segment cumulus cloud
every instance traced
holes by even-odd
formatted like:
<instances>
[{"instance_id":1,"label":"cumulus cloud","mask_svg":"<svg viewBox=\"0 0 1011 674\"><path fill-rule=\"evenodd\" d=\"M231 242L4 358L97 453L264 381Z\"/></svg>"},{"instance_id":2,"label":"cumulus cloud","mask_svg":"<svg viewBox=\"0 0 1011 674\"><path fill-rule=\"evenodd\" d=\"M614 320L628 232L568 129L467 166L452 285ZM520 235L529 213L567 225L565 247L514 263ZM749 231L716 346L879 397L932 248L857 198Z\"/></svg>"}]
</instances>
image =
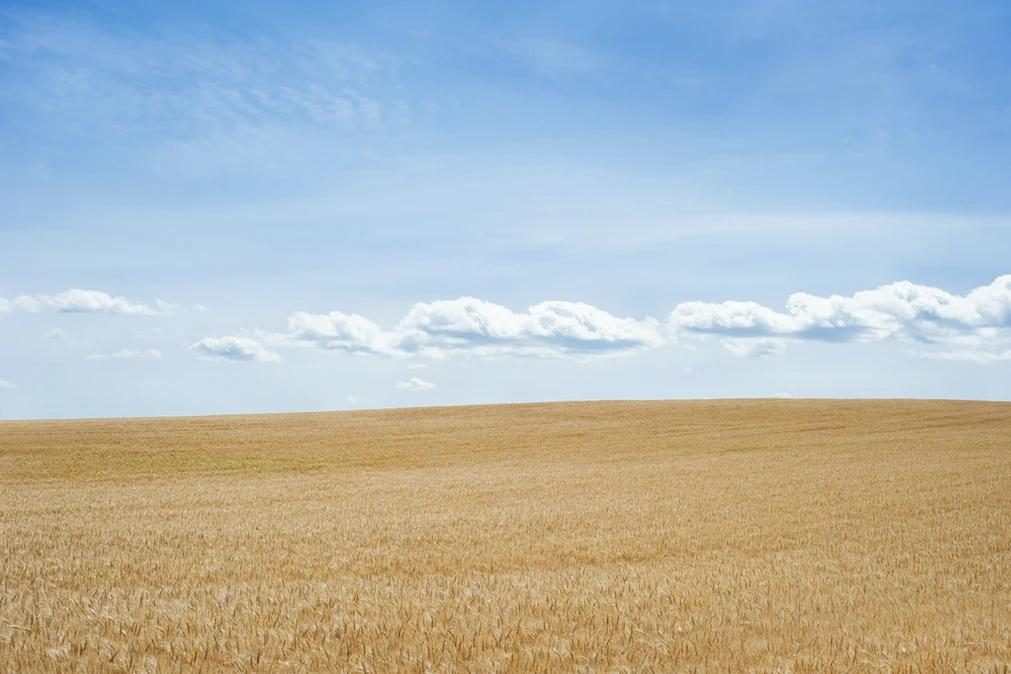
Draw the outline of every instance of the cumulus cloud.
<instances>
[{"instance_id":1,"label":"cumulus cloud","mask_svg":"<svg viewBox=\"0 0 1011 674\"><path fill-rule=\"evenodd\" d=\"M455 352L481 356L522 355L553 357L583 357L628 352L663 344L657 321L620 318L587 304L557 301L539 303L522 312L515 312L504 306L471 297L462 298L415 304L392 329L386 330L363 316L335 311L325 314L295 313L288 320L288 331L282 338L288 342L347 352L406 356L418 354L441 358Z\"/></svg>"},{"instance_id":2,"label":"cumulus cloud","mask_svg":"<svg viewBox=\"0 0 1011 674\"><path fill-rule=\"evenodd\" d=\"M542 302L518 313L500 305L470 297L416 304L400 322L397 327L400 348L408 352L419 351L438 355L445 352L464 350L486 355L504 354L550 356L582 356L626 352L660 345L663 341L655 321L616 317L589 304L559 301Z\"/></svg>"},{"instance_id":3,"label":"cumulus cloud","mask_svg":"<svg viewBox=\"0 0 1011 674\"><path fill-rule=\"evenodd\" d=\"M288 339L297 343L316 346L328 350L335 350L356 353L392 353L394 336L386 334L378 325L366 318L357 314L346 314L337 310L326 314L314 314L303 312L297 312L288 319Z\"/></svg>"},{"instance_id":4,"label":"cumulus cloud","mask_svg":"<svg viewBox=\"0 0 1011 674\"><path fill-rule=\"evenodd\" d=\"M411 378L396 383L395 387L399 390L417 392L432 390L436 388L436 385L418 377L409 377Z\"/></svg>"},{"instance_id":5,"label":"cumulus cloud","mask_svg":"<svg viewBox=\"0 0 1011 674\"><path fill-rule=\"evenodd\" d=\"M210 359L221 360L255 362L273 362L282 360L278 354L266 348L256 340L247 337L233 336L224 336L220 337L207 337L200 340L191 345L190 349L202 357Z\"/></svg>"},{"instance_id":6,"label":"cumulus cloud","mask_svg":"<svg viewBox=\"0 0 1011 674\"><path fill-rule=\"evenodd\" d=\"M156 349L135 350L133 349L123 349L115 352L105 353L98 353L87 356L91 360L123 360L146 359L161 359L162 355L160 351Z\"/></svg>"},{"instance_id":7,"label":"cumulus cloud","mask_svg":"<svg viewBox=\"0 0 1011 674\"><path fill-rule=\"evenodd\" d=\"M356 354L377 354L404 358L418 355L441 359L457 354L480 357L523 356L586 359L597 356L627 354L660 346L666 342L659 323L651 318L619 317L586 303L548 300L519 311L475 297L466 297L415 303L393 327L385 328L363 315L338 311L326 313L297 312L289 316L285 333L256 332L252 338L208 338L190 347L202 355L237 360L277 360L277 355L264 347L304 346ZM990 362L1006 359L1004 354L1011 350L1011 274L961 296L937 288L902 281L847 295L820 296L801 292L790 295L782 311L752 301L688 302L676 305L667 322L667 335L687 349L695 348L687 336L719 336L724 349L739 357L766 357L782 353L790 342L809 340L843 343L896 339L929 347L933 357Z\"/></svg>"},{"instance_id":8,"label":"cumulus cloud","mask_svg":"<svg viewBox=\"0 0 1011 674\"><path fill-rule=\"evenodd\" d=\"M4 379L0 379L0 390L12 390L18 387L14 384Z\"/></svg>"},{"instance_id":9,"label":"cumulus cloud","mask_svg":"<svg viewBox=\"0 0 1011 674\"><path fill-rule=\"evenodd\" d=\"M159 300L157 310L145 304L133 301L121 296L114 296L102 291L78 289L71 289L57 294L20 295L13 300L0 300L0 311L21 310L31 312L38 312L49 310L71 313L106 313L126 315L155 315L168 312L172 306Z\"/></svg>"},{"instance_id":10,"label":"cumulus cloud","mask_svg":"<svg viewBox=\"0 0 1011 674\"><path fill-rule=\"evenodd\" d=\"M961 337L1005 338L1011 325L1011 275L1005 275L964 295L956 295L938 288L902 281L859 292L849 296L834 295L826 297L797 292L788 298L785 311L778 311L755 302L746 301L706 302L688 302L677 305L668 320L674 332L721 335L728 338L782 338L839 342L868 342L893 338L930 344L948 343ZM728 346L733 352L737 347L737 341Z\"/></svg>"}]
</instances>

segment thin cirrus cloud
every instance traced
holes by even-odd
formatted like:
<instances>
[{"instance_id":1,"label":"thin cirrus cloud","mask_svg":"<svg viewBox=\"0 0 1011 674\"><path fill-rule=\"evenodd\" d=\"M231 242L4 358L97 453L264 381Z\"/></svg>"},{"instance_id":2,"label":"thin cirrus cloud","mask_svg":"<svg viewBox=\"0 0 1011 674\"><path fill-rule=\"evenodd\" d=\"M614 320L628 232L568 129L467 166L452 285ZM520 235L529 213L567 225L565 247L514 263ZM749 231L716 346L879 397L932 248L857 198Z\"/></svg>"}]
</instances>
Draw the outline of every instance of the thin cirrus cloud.
<instances>
[{"instance_id":1,"label":"thin cirrus cloud","mask_svg":"<svg viewBox=\"0 0 1011 674\"><path fill-rule=\"evenodd\" d=\"M417 377L412 377L398 382L394 386L399 390L413 392L420 392L432 390L436 388L435 384Z\"/></svg>"},{"instance_id":2,"label":"thin cirrus cloud","mask_svg":"<svg viewBox=\"0 0 1011 674\"><path fill-rule=\"evenodd\" d=\"M151 316L169 313L175 307L159 300L156 304L157 308L119 296L114 296L103 291L79 289L71 289L55 294L21 295L12 300L0 298L0 312L9 312L18 310L36 313L49 310L67 313L98 313Z\"/></svg>"},{"instance_id":3,"label":"thin cirrus cloud","mask_svg":"<svg viewBox=\"0 0 1011 674\"><path fill-rule=\"evenodd\" d=\"M496 356L585 357L623 353L658 346L664 342L657 321L618 317L585 303L556 301L542 302L530 307L524 312L516 312L504 306L472 297L462 297L458 299L416 303L392 329L386 330L363 316L336 311L325 314L295 313L288 320L288 333L281 338L292 343L348 352L406 356L418 354L437 358L459 353L489 357Z\"/></svg>"},{"instance_id":4,"label":"thin cirrus cloud","mask_svg":"<svg viewBox=\"0 0 1011 674\"><path fill-rule=\"evenodd\" d=\"M784 313L752 301L689 302L676 305L668 323L675 333L719 335L727 339L724 346L738 355L769 355L770 340L813 340L829 342L871 342L892 339L938 345L959 346L972 345L971 350L961 349L961 355L947 354L951 359L986 361L1003 359L987 350L1008 339L1011 326L1011 275L1004 275L961 296L938 288L902 281L859 292L849 296L833 295L827 297L801 293L789 295ZM942 353L935 351L916 353L938 358Z\"/></svg>"},{"instance_id":5,"label":"thin cirrus cloud","mask_svg":"<svg viewBox=\"0 0 1011 674\"><path fill-rule=\"evenodd\" d=\"M786 348L785 340L774 338L764 338L742 339L727 338L720 341L725 349L737 357L760 358L777 355L784 352Z\"/></svg>"},{"instance_id":6,"label":"thin cirrus cloud","mask_svg":"<svg viewBox=\"0 0 1011 674\"><path fill-rule=\"evenodd\" d=\"M162 353L157 349L123 349L118 351L106 353L98 353L88 356L88 360L140 360L147 359L158 360L162 358Z\"/></svg>"},{"instance_id":7,"label":"thin cirrus cloud","mask_svg":"<svg viewBox=\"0 0 1011 674\"><path fill-rule=\"evenodd\" d=\"M225 336L221 337L210 337L204 338L192 344L189 348L200 356L208 359L217 360L249 362L274 362L282 360L278 354L266 348L257 341L251 338L238 336Z\"/></svg>"}]
</instances>

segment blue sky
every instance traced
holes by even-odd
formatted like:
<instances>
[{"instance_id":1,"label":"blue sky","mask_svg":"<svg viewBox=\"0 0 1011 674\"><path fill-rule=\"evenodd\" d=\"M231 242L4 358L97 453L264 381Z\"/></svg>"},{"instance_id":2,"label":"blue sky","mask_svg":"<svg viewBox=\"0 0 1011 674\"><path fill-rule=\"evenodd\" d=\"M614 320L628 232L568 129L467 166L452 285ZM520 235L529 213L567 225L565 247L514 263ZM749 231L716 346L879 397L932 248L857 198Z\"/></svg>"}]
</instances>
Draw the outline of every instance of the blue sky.
<instances>
[{"instance_id":1,"label":"blue sky","mask_svg":"<svg viewBox=\"0 0 1011 674\"><path fill-rule=\"evenodd\" d=\"M1011 398L1011 117L1011 6L1001 2L815 3L771 1L722 3L186 3L4 3L0 9L0 411L4 418L182 414L597 398L768 396Z\"/></svg>"}]
</instances>

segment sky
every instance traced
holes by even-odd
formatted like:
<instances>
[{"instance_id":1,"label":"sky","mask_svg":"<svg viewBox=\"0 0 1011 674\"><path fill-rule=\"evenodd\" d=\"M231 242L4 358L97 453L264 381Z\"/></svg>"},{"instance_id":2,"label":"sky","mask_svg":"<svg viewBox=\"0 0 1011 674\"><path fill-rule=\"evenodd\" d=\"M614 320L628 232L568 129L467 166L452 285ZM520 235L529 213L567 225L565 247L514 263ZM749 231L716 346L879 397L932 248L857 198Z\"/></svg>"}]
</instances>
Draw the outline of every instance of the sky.
<instances>
[{"instance_id":1,"label":"sky","mask_svg":"<svg viewBox=\"0 0 1011 674\"><path fill-rule=\"evenodd\" d=\"M12 2L0 2L0 418L178 415L582 399L761 397L903 397L1011 399L1011 5L1005 2L752 2L240 3Z\"/></svg>"}]
</instances>

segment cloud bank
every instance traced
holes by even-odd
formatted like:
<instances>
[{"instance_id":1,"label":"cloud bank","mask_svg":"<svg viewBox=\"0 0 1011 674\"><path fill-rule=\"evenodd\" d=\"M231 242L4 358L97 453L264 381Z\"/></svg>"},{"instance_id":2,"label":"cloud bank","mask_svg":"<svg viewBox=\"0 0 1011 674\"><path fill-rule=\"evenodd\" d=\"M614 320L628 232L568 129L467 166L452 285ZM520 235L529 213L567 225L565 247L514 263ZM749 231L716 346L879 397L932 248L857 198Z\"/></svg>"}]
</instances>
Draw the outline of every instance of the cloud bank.
<instances>
[{"instance_id":1,"label":"cloud bank","mask_svg":"<svg viewBox=\"0 0 1011 674\"><path fill-rule=\"evenodd\" d=\"M962 296L938 288L902 281L859 292L849 296L835 295L824 297L801 292L790 295L786 303L786 311L779 311L751 301L688 302L677 305L668 319L673 333L720 335L731 340L726 347L739 355L762 355L764 340L781 339L833 342L871 342L893 339L937 345L960 346L963 360L999 360L999 357L979 355L1011 336L1011 275L1005 275ZM937 358L938 352L926 352Z\"/></svg>"},{"instance_id":2,"label":"cloud bank","mask_svg":"<svg viewBox=\"0 0 1011 674\"><path fill-rule=\"evenodd\" d=\"M984 363L1008 360L1011 349L1011 274L959 296L939 288L902 281L847 295L821 296L800 292L788 296L785 310L777 310L753 301L687 302L676 305L664 326L652 318L619 317L584 302L544 301L519 311L472 296L416 303L389 329L364 316L335 310L327 313L296 312L288 318L286 333L257 333L266 344L277 346L308 346L330 351L398 357L424 356L438 359L458 355L481 357L524 356L583 360L600 356L628 354L679 341L689 348L692 337L718 336L724 349L739 357L766 357L781 354L790 342L813 341L832 343L875 342L893 340L920 344L928 349L908 351L917 356ZM251 338L224 337L204 339L190 347L202 355L233 360L278 360L278 355Z\"/></svg>"},{"instance_id":3,"label":"cloud bank","mask_svg":"<svg viewBox=\"0 0 1011 674\"><path fill-rule=\"evenodd\" d=\"M789 296L784 313L754 302L730 301L720 303L688 302L677 305L670 317L671 326L680 330L744 337L786 337L832 341L873 341L893 337L929 342L940 341L952 335L990 328L1002 329L1011 326L1011 275L1006 275L963 296L955 295L940 289L903 281L845 296L835 295L823 297L800 292Z\"/></svg>"},{"instance_id":4,"label":"cloud bank","mask_svg":"<svg viewBox=\"0 0 1011 674\"><path fill-rule=\"evenodd\" d=\"M440 358L456 352L486 357L512 355L551 357L585 357L629 352L660 345L664 342L656 320L620 318L587 304L557 301L543 302L530 307L525 312L515 312L501 305L471 297L416 303L392 329L386 330L364 316L336 311L324 314L295 313L288 320L288 331L283 337L292 343L348 352L405 356L418 354Z\"/></svg>"}]
</instances>

